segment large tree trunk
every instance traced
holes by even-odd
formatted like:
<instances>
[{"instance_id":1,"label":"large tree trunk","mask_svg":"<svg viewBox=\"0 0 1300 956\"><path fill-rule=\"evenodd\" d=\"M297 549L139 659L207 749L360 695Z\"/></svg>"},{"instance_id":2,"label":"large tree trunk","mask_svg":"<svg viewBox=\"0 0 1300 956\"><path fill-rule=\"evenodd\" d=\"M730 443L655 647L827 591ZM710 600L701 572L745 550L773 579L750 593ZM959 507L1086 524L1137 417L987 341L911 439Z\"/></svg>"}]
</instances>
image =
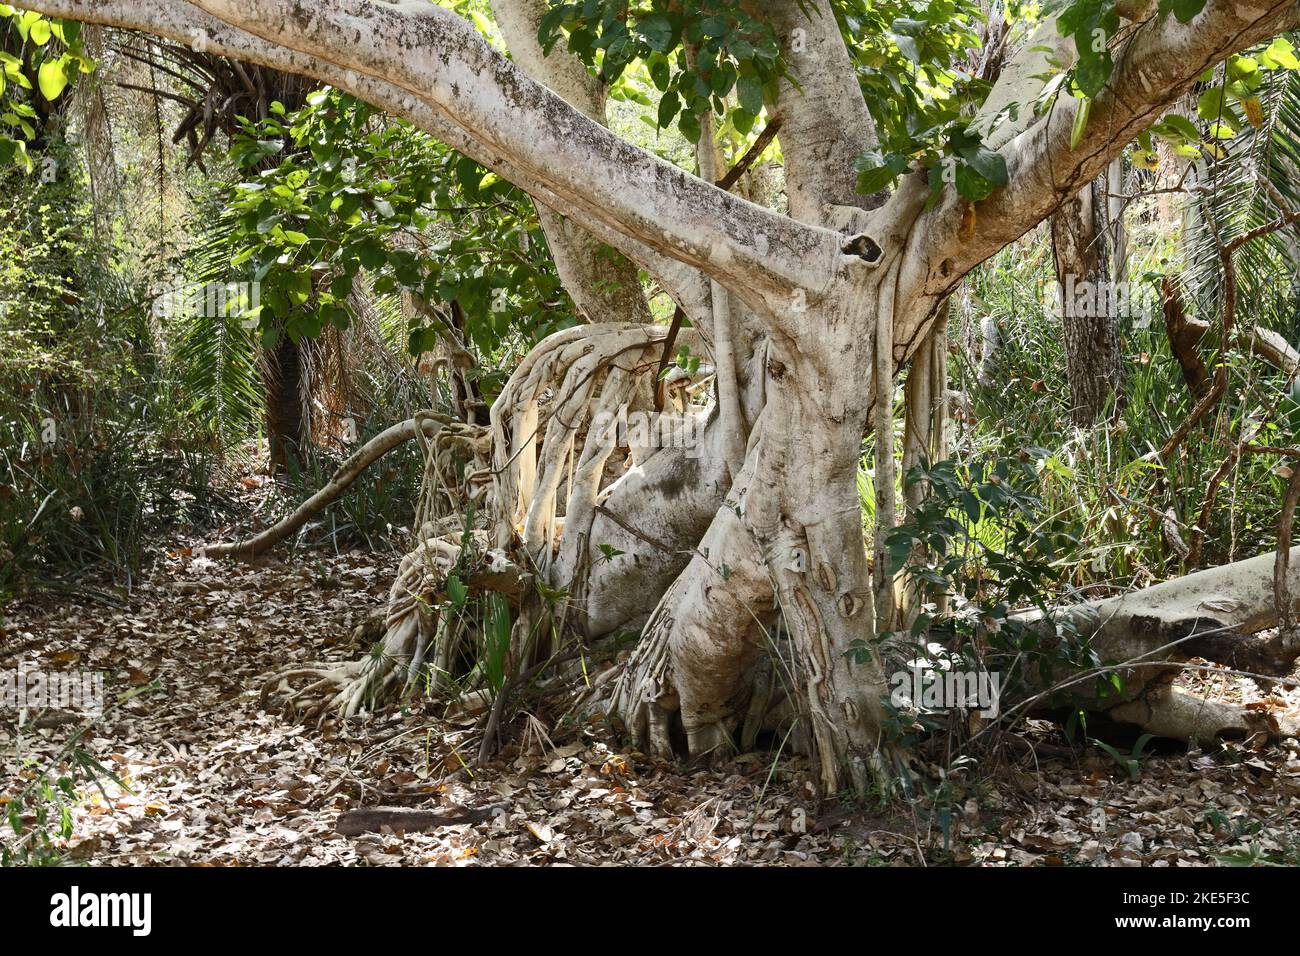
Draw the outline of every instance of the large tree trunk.
<instances>
[{"instance_id":1,"label":"large tree trunk","mask_svg":"<svg viewBox=\"0 0 1300 956\"><path fill-rule=\"evenodd\" d=\"M557 211L540 204L537 210L560 278L580 313L592 322L649 322L650 314L635 266L627 257ZM545 0L492 0L491 7L497 23L517 64L593 121L606 125L606 87L575 58L558 55L545 57L537 40L541 19L549 8Z\"/></svg>"},{"instance_id":2,"label":"large tree trunk","mask_svg":"<svg viewBox=\"0 0 1300 956\"><path fill-rule=\"evenodd\" d=\"M1123 400L1123 371L1119 324L1120 285L1111 277L1111 258L1107 234L1104 178L1091 182L1051 216L1050 225L1072 418L1076 425L1087 427L1094 423L1112 396L1121 407Z\"/></svg>"},{"instance_id":3,"label":"large tree trunk","mask_svg":"<svg viewBox=\"0 0 1300 956\"><path fill-rule=\"evenodd\" d=\"M584 85L547 72L553 57L529 61L538 0L503 1L498 17L523 23L510 41L522 70L491 50L474 29L441 5L340 0L156 0L147 7L127 0L27 0L40 9L193 37L267 64L316 76L416 122L640 264L667 288L691 318L700 349L715 343L713 283L728 295L736 381L722 381L702 447L716 459L683 474L678 450L616 450L594 423L597 412L650 402L646 371L655 369L666 332L660 327L603 323L554 335L527 357L492 410L490 475L495 544L523 552L524 562L496 555L485 586L500 588L520 565L566 591L591 633L619 620L650 617L614 699L616 709L660 750L672 750L676 726L692 754L718 753L750 709L741 710L752 663L788 635L821 788L864 787L881 741L884 678L874 653L875 607L855 479L863 437L873 416L890 415L896 369L926 344L944 302L971 269L1033 227L1090 182L1210 64L1295 22L1294 4L1259 9L1231 0L1211 0L1190 25L1166 16L1138 25L1118 48L1113 82L1091 104L1090 121L1078 136L1075 99L1061 98L1041 117L1029 108L1049 71L1069 68L1073 43L1063 43L1043 63L1010 63L989 102L1023 104L997 134L1011 181L978 204L947 190L931 205L926 170L911 171L884 204L854 194L852 159L876 146L868 111L830 4L758 3L786 43L787 63L797 83L781 90L778 105L791 216L746 202L614 136L575 101ZM404 563L389 609L383 661L418 667L433 633L421 608L438 603L447 571L460 560L458 537L428 537ZM626 554L601 564L590 557L614 524L633 541ZM376 673L341 695L348 713L360 705ZM605 465L628 460L626 478L605 482ZM748 427L739 469L726 461ZM658 552L644 577L634 571L642 557Z\"/></svg>"}]
</instances>

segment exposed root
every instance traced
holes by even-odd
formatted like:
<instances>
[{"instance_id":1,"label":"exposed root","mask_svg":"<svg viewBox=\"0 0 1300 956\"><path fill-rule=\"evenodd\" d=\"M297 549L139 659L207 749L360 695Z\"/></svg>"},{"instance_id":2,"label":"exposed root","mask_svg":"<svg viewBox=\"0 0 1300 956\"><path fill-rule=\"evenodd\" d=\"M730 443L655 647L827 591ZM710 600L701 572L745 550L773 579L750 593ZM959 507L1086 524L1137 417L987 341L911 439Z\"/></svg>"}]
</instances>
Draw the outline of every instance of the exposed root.
<instances>
[{"instance_id":1,"label":"exposed root","mask_svg":"<svg viewBox=\"0 0 1300 956\"><path fill-rule=\"evenodd\" d=\"M453 423L445 416L426 411L389 428L368 442L344 462L327 484L299 506L294 512L273 526L250 538L238 542L208 546L203 552L206 557L232 557L239 560L251 560L287 538L345 492L360 475L383 456L418 436L422 438L432 437Z\"/></svg>"},{"instance_id":2,"label":"exposed root","mask_svg":"<svg viewBox=\"0 0 1300 956\"><path fill-rule=\"evenodd\" d=\"M635 409L652 409L654 401L652 377L667 330L661 327L606 323L565 330L546 339L525 358L492 408L492 424L496 512L493 516L498 547L517 533L540 567L546 567L561 534L571 536L581 531L560 520L561 487L573 477L567 466L577 458L593 459L595 449L576 449L575 442L591 423L597 405L608 411L628 405ZM697 350L700 346L698 332L683 330L681 343ZM622 370L612 387L600 387L612 369ZM608 446L607 436L589 433L587 442Z\"/></svg>"},{"instance_id":3,"label":"exposed root","mask_svg":"<svg viewBox=\"0 0 1300 956\"><path fill-rule=\"evenodd\" d=\"M617 445L608 429L591 428L596 413L654 407L652 374L666 331L658 326L606 324L560 331L529 353L493 407L491 428L468 426L428 412L389 430L351 458L330 483L280 524L248 541L213 549L211 553L251 557L285 538L342 493L365 468L411 437L420 440L426 464L417 517L422 543L404 558L391 590L380 643L361 661L293 667L268 679L263 692L264 707L280 696L288 713L318 722L332 715L347 717L375 708L399 691L409 693L423 673L433 686L446 686L465 626L460 615L445 615L447 581L452 574L472 591L501 593L518 609L528 576L504 552L522 542L536 570L563 578L580 613L582 589L574 583L585 567L590 528L600 493L609 480L604 466ZM464 535L455 531L469 506L491 519L493 529ZM689 329L680 336L683 345L699 348L698 334Z\"/></svg>"},{"instance_id":4,"label":"exposed root","mask_svg":"<svg viewBox=\"0 0 1300 956\"><path fill-rule=\"evenodd\" d=\"M319 725L332 716L347 718L371 710L388 696L396 679L395 671L378 657L371 656L361 660L294 668L275 675L264 684L261 695L261 709L270 711L276 694L288 692L280 708L286 717ZM295 691L289 691L290 682L304 678L311 680L306 686Z\"/></svg>"},{"instance_id":5,"label":"exposed root","mask_svg":"<svg viewBox=\"0 0 1300 956\"><path fill-rule=\"evenodd\" d=\"M671 759L674 753L671 731L671 722L680 702L672 690L668 676L669 660L669 639L672 629L672 606L676 583L664 596L645 628L632 655L619 675L611 693L607 708L610 713L617 715L628 735L649 753L662 759Z\"/></svg>"},{"instance_id":6,"label":"exposed root","mask_svg":"<svg viewBox=\"0 0 1300 956\"><path fill-rule=\"evenodd\" d=\"M1279 714L1264 707L1252 707L1203 698L1167 683L1147 688L1148 692L1138 699L1117 706L1107 711L1106 716L1119 722L1136 724L1156 736L1202 744L1215 741L1252 739L1273 741L1300 735L1300 719L1293 715Z\"/></svg>"},{"instance_id":7,"label":"exposed root","mask_svg":"<svg viewBox=\"0 0 1300 956\"><path fill-rule=\"evenodd\" d=\"M484 531L429 539L403 558L389 596L383 640L366 657L350 662L297 666L272 676L262 688L262 707L267 710L276 694L287 693L283 710L297 718L318 723L330 716L346 718L373 710L399 691L410 694L422 674L429 669L433 686L445 686L459 632L457 622L441 611L446 606L448 581L454 574L469 591L500 593L516 606L525 592L527 577L501 550L479 550L488 538ZM309 678L308 685L296 691L288 690L291 681Z\"/></svg>"},{"instance_id":8,"label":"exposed root","mask_svg":"<svg viewBox=\"0 0 1300 956\"><path fill-rule=\"evenodd\" d=\"M529 354L492 408L492 426L411 426L425 451L426 468L419 512L420 544L403 559L389 596L381 638L361 660L292 667L271 678L262 692L264 707L280 699L288 712L310 721L361 714L421 684L490 699L480 757L496 748L518 684L531 679L535 633L557 631L537 624L527 595L553 590L558 631L585 630L594 515L643 450L623 447L602 423L623 410L654 410L654 385L665 329L609 325L561 331ZM690 555L689 562L658 601L634 651L617 676L594 693L643 750L665 759L684 753L713 762L772 735L784 746L810 755L822 791L891 792L904 766L883 739L880 701L885 684L879 658L862 659L861 646L895 610L893 590L886 578L870 579L853 483L857 450L835 462L836 435L810 445L819 409L769 401L768 418L756 429L746 464ZM1196 738L1295 733L1294 721L1190 697L1167 686L1178 661L1194 655L1278 669L1295 642L1265 643L1250 636L1277 618L1270 556L1073 610L1105 659L1139 662L1125 676L1128 702L1092 701L1093 708L1165 735ZM470 592L502 594L513 610L509 647L495 647L505 657L505 685L452 680L484 659L465 654L465 595L453 579ZM916 418L910 458L924 457L939 438L930 420L942 382L927 382L923 360L909 401ZM774 497L810 455L829 474ZM877 544L883 542L894 504L887 492L880 501ZM463 509L472 504L489 527L460 532ZM881 362L881 398L892 396L891 363ZM845 415L845 434L860 435L856 417ZM778 617L786 630L782 648L773 644ZM542 654L553 661L559 650L548 643Z\"/></svg>"}]
</instances>

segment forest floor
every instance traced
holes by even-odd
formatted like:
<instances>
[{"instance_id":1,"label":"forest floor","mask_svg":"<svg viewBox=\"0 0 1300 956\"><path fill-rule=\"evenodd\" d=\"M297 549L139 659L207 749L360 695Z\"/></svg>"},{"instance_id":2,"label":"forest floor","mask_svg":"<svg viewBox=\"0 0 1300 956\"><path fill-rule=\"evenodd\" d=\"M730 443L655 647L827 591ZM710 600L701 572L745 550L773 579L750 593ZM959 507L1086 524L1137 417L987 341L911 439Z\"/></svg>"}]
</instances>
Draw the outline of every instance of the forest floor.
<instances>
[{"instance_id":1,"label":"forest floor","mask_svg":"<svg viewBox=\"0 0 1300 956\"><path fill-rule=\"evenodd\" d=\"M282 551L252 565L220 564L194 555L201 540L176 538L129 595L89 580L64 593L32 592L5 610L0 622L0 667L104 672L109 700L132 687L143 692L91 724L76 745L120 779L77 784L70 839L56 841L76 861L109 865L407 864L418 865L618 864L783 865L1192 865L1223 862L1300 862L1300 746L1235 747L1203 754L1172 746L1148 748L1133 772L1097 746L1070 751L1058 730L1033 721L1021 738L1040 751L1009 750L998 760L881 809L812 801L799 759L754 752L710 770L666 764L625 749L599 726L509 744L493 764L468 772L476 748L471 723L427 702L317 730L258 709L263 676L296 662L359 657L350 631L384 601L398 556L366 552ZM0 812L40 771L70 763L61 753L82 722L69 713L28 714L23 727L5 711L0 714ZM447 809L449 823L425 832L370 832L348 837L335 831L340 812L373 806ZM1258 697L1253 685L1233 683L1217 691Z\"/></svg>"}]
</instances>

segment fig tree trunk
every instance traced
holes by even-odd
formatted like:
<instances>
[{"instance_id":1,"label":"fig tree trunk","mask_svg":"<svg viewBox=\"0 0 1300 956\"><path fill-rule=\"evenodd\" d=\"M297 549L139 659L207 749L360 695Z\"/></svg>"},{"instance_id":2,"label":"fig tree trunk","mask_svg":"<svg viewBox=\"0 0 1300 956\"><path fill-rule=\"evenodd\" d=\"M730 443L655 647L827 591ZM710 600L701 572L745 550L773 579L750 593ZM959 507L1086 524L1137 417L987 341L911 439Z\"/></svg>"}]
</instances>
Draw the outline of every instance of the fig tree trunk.
<instances>
[{"instance_id":1,"label":"fig tree trunk","mask_svg":"<svg viewBox=\"0 0 1300 956\"><path fill-rule=\"evenodd\" d=\"M885 679L875 652L877 594L891 594L881 563L868 561L856 478L868 429L890 424L897 368L924 347L962 277L1081 193L1214 62L1295 24L1295 5L1212 0L1186 24L1147 4L1114 47L1111 79L1076 123L1081 101L1065 95L1040 114L1032 108L1048 79L1073 65L1075 42L1060 35L1051 16L1005 69L973 121L1006 168L1006 183L975 202L948 185L932 197L930 169L908 166L887 195L859 196L855 160L880 147L840 22L827 0L800 4L763 0L747 5L776 31L789 74L765 109L780 121L789 215L748 202L617 137L599 122L603 95L580 64L558 47L545 57L535 48L541 0L493 0L514 61L494 51L471 24L440 4L330 0L26 0L43 12L152 31L337 86L409 120L526 191L557 217L546 224L562 273L592 324L556 333L527 355L492 408L490 427L431 439L430 460L450 441L476 462L458 479L465 494L487 504L475 585L518 603L522 568L568 596L567 618L595 639L642 626L636 649L614 679L608 706L651 747L703 755L725 752L755 711L754 664L764 658L792 663L794 701L823 791L865 787L881 752ZM690 319L690 348L716 372L710 406L685 413L699 434L689 447L624 447L608 428L609 414L654 407L654 380L668 330L647 322L639 289L586 286L601 267L591 244L607 244L650 276ZM314 693L343 682L336 701L350 713L402 671L445 656L447 630L432 614L469 539L433 518L402 568L384 624L384 649L366 664L309 673ZM520 606L510 641L515 650L528 638L531 610Z\"/></svg>"}]
</instances>

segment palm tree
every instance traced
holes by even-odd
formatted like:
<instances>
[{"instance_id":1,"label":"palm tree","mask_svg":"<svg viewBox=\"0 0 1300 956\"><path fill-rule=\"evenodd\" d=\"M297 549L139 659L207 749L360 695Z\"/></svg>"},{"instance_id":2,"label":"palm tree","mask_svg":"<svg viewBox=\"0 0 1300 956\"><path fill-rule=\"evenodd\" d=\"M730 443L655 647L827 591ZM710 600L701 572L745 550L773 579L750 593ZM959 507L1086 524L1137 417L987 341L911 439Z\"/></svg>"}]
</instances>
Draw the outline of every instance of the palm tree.
<instances>
[{"instance_id":1,"label":"palm tree","mask_svg":"<svg viewBox=\"0 0 1300 956\"><path fill-rule=\"evenodd\" d=\"M270 117L272 104L279 102L290 112L300 109L313 86L303 78L126 32L114 33L118 53L149 68L152 86L122 82L124 88L139 90L179 104L185 110L172 135L173 144L187 143L190 163L204 169L204 153L221 137L229 138L237 131L239 117L260 120ZM264 387L264 418L270 446L270 466L274 473L283 473L291 461L300 461L300 451L311 439L311 347L286 335L279 335L274 346L260 354L260 365ZM205 316L207 326L186 342L192 348L205 342L215 346L217 336L224 338L223 317ZM159 73L172 82L164 89L156 82ZM204 239L211 241L220 234L220 224Z\"/></svg>"}]
</instances>

